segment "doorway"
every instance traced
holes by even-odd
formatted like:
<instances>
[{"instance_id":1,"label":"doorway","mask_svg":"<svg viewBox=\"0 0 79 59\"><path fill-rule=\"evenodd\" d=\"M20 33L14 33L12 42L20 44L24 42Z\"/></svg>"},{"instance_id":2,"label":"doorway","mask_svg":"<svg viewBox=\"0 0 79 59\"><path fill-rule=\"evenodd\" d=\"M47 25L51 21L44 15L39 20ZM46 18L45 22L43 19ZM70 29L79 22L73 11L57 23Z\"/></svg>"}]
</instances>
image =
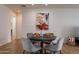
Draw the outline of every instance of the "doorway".
<instances>
[{"instance_id":1,"label":"doorway","mask_svg":"<svg viewBox=\"0 0 79 59\"><path fill-rule=\"evenodd\" d=\"M13 16L11 20L11 40L17 39L16 38L16 16Z\"/></svg>"}]
</instances>

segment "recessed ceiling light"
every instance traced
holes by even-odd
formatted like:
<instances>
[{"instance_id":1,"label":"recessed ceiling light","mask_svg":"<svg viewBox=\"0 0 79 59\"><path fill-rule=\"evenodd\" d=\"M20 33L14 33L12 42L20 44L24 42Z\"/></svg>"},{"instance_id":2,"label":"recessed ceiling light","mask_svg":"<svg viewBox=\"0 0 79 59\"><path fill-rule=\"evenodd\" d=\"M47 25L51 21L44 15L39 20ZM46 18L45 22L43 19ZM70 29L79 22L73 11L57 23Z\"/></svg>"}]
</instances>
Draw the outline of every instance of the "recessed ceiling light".
<instances>
[{"instance_id":1,"label":"recessed ceiling light","mask_svg":"<svg viewBox=\"0 0 79 59\"><path fill-rule=\"evenodd\" d=\"M48 6L48 4L45 4L45 6Z\"/></svg>"},{"instance_id":2,"label":"recessed ceiling light","mask_svg":"<svg viewBox=\"0 0 79 59\"><path fill-rule=\"evenodd\" d=\"M34 4L31 5L34 6Z\"/></svg>"}]
</instances>

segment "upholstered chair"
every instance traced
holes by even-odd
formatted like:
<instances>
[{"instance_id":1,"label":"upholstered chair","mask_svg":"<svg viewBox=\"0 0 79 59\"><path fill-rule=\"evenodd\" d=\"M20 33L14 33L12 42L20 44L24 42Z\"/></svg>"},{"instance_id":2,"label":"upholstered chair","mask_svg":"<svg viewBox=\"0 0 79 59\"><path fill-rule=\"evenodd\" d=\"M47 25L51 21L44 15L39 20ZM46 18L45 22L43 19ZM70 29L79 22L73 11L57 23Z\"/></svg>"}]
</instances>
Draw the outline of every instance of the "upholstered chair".
<instances>
[{"instance_id":1,"label":"upholstered chair","mask_svg":"<svg viewBox=\"0 0 79 59\"><path fill-rule=\"evenodd\" d=\"M39 46L37 46L33 45L29 38L22 38L21 40L23 49L23 53L27 52L31 53L35 53L41 49Z\"/></svg>"},{"instance_id":2,"label":"upholstered chair","mask_svg":"<svg viewBox=\"0 0 79 59\"><path fill-rule=\"evenodd\" d=\"M44 47L46 53L46 50L48 50L54 53L60 52L60 54L63 46L64 40L64 38L62 37L56 37L56 39L54 40L48 45Z\"/></svg>"}]
</instances>

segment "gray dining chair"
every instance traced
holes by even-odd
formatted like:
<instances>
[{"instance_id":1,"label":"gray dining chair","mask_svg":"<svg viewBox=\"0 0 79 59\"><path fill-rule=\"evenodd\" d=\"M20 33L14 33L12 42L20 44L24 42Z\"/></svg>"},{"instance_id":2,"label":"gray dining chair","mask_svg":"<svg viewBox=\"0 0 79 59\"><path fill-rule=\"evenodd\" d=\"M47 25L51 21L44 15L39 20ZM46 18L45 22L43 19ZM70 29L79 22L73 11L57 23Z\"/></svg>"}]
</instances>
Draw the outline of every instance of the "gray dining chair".
<instances>
[{"instance_id":1,"label":"gray dining chair","mask_svg":"<svg viewBox=\"0 0 79 59\"><path fill-rule=\"evenodd\" d=\"M27 52L30 53L35 53L41 49L41 47L33 45L30 39L28 38L22 38L21 40L23 48L23 53Z\"/></svg>"},{"instance_id":2,"label":"gray dining chair","mask_svg":"<svg viewBox=\"0 0 79 59\"><path fill-rule=\"evenodd\" d=\"M46 54L46 50L48 50L54 53L54 54L60 52L60 54L63 46L64 40L64 38L62 37L56 37L56 39L54 40L48 45L44 47L45 51Z\"/></svg>"},{"instance_id":3,"label":"gray dining chair","mask_svg":"<svg viewBox=\"0 0 79 59\"><path fill-rule=\"evenodd\" d=\"M27 33L27 38L29 38L33 37L33 33Z\"/></svg>"}]
</instances>

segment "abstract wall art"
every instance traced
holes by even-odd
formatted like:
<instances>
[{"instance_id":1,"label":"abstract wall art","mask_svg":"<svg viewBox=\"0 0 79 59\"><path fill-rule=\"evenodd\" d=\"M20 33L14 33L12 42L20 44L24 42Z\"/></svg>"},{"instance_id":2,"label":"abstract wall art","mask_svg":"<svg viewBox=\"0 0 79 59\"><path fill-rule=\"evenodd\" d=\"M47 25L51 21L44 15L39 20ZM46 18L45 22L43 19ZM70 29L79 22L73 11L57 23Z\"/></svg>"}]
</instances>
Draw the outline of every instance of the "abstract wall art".
<instances>
[{"instance_id":1,"label":"abstract wall art","mask_svg":"<svg viewBox=\"0 0 79 59\"><path fill-rule=\"evenodd\" d=\"M48 30L48 23L49 17L49 13L37 13L36 16L36 29L43 30Z\"/></svg>"}]
</instances>

